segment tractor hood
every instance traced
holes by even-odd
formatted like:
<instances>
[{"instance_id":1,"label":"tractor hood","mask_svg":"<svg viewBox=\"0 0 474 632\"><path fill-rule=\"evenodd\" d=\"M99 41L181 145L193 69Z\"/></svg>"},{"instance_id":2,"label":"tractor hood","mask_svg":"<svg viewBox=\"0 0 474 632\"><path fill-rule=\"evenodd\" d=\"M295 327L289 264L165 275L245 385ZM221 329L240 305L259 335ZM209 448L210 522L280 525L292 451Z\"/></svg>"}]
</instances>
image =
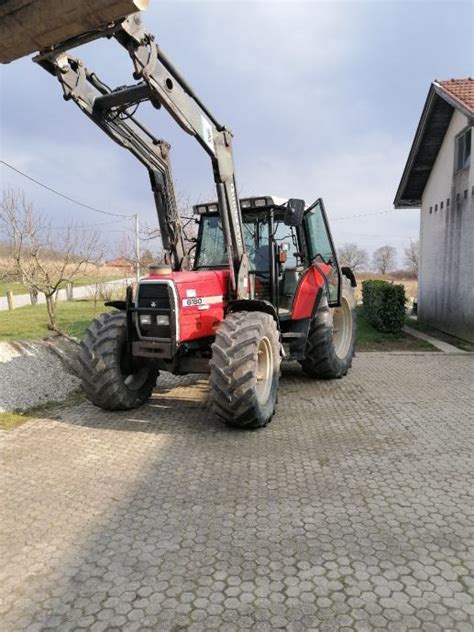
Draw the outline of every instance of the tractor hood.
<instances>
[{"instance_id":1,"label":"tractor hood","mask_svg":"<svg viewBox=\"0 0 474 632\"><path fill-rule=\"evenodd\" d=\"M229 270L227 269L191 271L173 272L166 274L152 274L140 280L140 283L146 283L152 281L172 281L176 288L181 308L195 307L201 310L209 309L209 305L220 304L228 300Z\"/></svg>"},{"instance_id":2,"label":"tractor hood","mask_svg":"<svg viewBox=\"0 0 474 632\"><path fill-rule=\"evenodd\" d=\"M217 328L223 320L228 299L229 277L230 273L228 269L211 270L172 272L168 274L153 274L141 279L139 284L145 284L165 282L172 282L176 290L177 307L179 324L179 340L182 342L200 338L214 336Z\"/></svg>"}]
</instances>

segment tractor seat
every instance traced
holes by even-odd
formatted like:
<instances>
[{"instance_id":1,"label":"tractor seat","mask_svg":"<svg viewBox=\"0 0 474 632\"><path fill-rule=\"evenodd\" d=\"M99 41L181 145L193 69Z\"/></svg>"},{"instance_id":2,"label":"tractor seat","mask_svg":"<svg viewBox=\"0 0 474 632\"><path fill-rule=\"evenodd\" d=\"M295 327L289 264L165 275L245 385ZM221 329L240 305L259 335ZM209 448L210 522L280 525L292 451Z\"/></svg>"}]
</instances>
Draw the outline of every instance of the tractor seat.
<instances>
[{"instance_id":1,"label":"tractor seat","mask_svg":"<svg viewBox=\"0 0 474 632\"><path fill-rule=\"evenodd\" d=\"M299 280L304 269L301 265L297 267L287 268L284 269L283 277L281 283L281 295L289 297L293 297L296 291Z\"/></svg>"}]
</instances>

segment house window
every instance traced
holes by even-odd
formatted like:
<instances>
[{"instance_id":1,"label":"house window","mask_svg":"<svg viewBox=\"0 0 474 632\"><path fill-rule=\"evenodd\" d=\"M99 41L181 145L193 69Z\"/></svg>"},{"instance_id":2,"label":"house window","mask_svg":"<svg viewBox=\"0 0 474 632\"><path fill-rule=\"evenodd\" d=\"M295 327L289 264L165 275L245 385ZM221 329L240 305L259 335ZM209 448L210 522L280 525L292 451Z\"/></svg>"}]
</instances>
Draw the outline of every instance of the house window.
<instances>
[{"instance_id":1,"label":"house window","mask_svg":"<svg viewBox=\"0 0 474 632\"><path fill-rule=\"evenodd\" d=\"M466 168L470 166L471 146L471 127L465 132L457 137L456 141L455 158L455 172L459 171Z\"/></svg>"},{"instance_id":2,"label":"house window","mask_svg":"<svg viewBox=\"0 0 474 632\"><path fill-rule=\"evenodd\" d=\"M450 198L447 198L446 202L446 206L449 207L450 205Z\"/></svg>"},{"instance_id":3,"label":"house window","mask_svg":"<svg viewBox=\"0 0 474 632\"><path fill-rule=\"evenodd\" d=\"M439 211L438 210L438 204L435 204L435 212Z\"/></svg>"},{"instance_id":4,"label":"house window","mask_svg":"<svg viewBox=\"0 0 474 632\"><path fill-rule=\"evenodd\" d=\"M430 206L429 211L430 214L432 214L433 210L432 206Z\"/></svg>"},{"instance_id":5,"label":"house window","mask_svg":"<svg viewBox=\"0 0 474 632\"><path fill-rule=\"evenodd\" d=\"M441 201L440 206L440 210L442 210L444 205L444 203L445 202Z\"/></svg>"}]
</instances>

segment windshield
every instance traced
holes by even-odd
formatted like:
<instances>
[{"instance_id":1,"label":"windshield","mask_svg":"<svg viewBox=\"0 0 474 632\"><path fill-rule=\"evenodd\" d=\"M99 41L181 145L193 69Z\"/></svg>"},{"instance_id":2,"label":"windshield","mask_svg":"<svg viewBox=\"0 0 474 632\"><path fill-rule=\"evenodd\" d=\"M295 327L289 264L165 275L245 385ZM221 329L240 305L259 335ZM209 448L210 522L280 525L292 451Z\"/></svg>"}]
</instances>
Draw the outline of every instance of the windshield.
<instances>
[{"instance_id":1,"label":"windshield","mask_svg":"<svg viewBox=\"0 0 474 632\"><path fill-rule=\"evenodd\" d=\"M202 225L201 241L196 263L196 268L225 266L228 262L225 249L224 235L220 217L207 215L201 217ZM243 218L244 226L244 237L251 271L269 271L269 244L268 223L265 217L264 221L260 213L260 222L255 215L245 214Z\"/></svg>"},{"instance_id":2,"label":"windshield","mask_svg":"<svg viewBox=\"0 0 474 632\"><path fill-rule=\"evenodd\" d=\"M195 267L215 267L224 266L228 263L225 248L224 234L219 216L211 216L207 215L201 217L201 239Z\"/></svg>"}]
</instances>

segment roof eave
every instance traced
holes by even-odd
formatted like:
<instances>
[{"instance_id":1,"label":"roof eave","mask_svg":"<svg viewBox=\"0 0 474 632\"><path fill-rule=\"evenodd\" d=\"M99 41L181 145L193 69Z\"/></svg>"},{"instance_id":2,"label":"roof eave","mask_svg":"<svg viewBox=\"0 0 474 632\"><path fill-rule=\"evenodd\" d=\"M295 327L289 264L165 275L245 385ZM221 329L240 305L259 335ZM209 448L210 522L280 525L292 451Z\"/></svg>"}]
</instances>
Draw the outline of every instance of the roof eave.
<instances>
[{"instance_id":1,"label":"roof eave","mask_svg":"<svg viewBox=\"0 0 474 632\"><path fill-rule=\"evenodd\" d=\"M399 204L394 202L394 205L395 209L399 210L410 209L420 209L421 207L421 200L400 200Z\"/></svg>"},{"instance_id":2,"label":"roof eave","mask_svg":"<svg viewBox=\"0 0 474 632\"><path fill-rule=\"evenodd\" d=\"M409 154L396 194L393 204L396 209L411 208L417 208L421 207L421 196L419 200L409 200L403 199L403 193L405 188L421 143L426 125L432 110L434 102L437 92L435 91L434 84L432 84L428 93L419 123L415 135Z\"/></svg>"}]
</instances>

